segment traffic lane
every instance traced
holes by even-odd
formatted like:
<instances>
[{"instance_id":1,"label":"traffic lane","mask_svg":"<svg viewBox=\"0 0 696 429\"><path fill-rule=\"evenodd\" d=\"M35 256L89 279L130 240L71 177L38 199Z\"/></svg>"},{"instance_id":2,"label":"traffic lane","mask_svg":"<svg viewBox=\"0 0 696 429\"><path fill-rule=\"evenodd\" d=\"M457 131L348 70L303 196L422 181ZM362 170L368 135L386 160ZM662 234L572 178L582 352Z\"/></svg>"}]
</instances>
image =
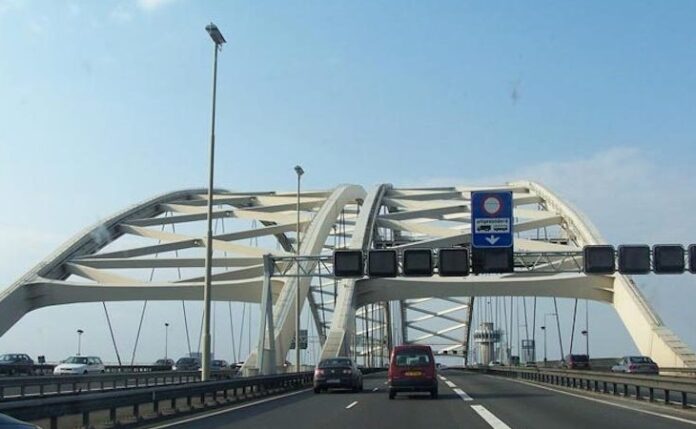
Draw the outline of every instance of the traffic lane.
<instances>
[{"instance_id":1,"label":"traffic lane","mask_svg":"<svg viewBox=\"0 0 696 429\"><path fill-rule=\"evenodd\" d=\"M649 428L653 429L682 428L693 428L693 425L637 411L613 406L607 403L580 398L499 377L451 370L442 372L442 374L465 391L478 403L483 405L511 427L558 428L599 428L626 429Z\"/></svg>"},{"instance_id":2,"label":"traffic lane","mask_svg":"<svg viewBox=\"0 0 696 429\"><path fill-rule=\"evenodd\" d=\"M182 419L181 423L177 422L154 427L181 428L256 428L293 426L300 427L330 427L334 425L334 421L347 411L346 407L357 400L360 403L370 396L384 393L383 379L375 375L364 377L364 392L353 393L349 390L337 390L315 394L311 389L307 389L301 393L282 397L278 399L271 398L267 401L259 401L257 405L248 404L234 405L230 407L230 411L218 414L214 411L210 417L196 416Z\"/></svg>"},{"instance_id":3,"label":"traffic lane","mask_svg":"<svg viewBox=\"0 0 696 429\"><path fill-rule=\"evenodd\" d=\"M371 374L364 377L364 392L336 391L318 394L309 391L243 408L231 407L231 411L205 418L190 417L197 420L182 419L180 421L153 427L158 429L171 428L217 429L230 428L247 428L251 429L283 427L324 428L353 429L360 427L369 428L373 427L403 429L408 428L449 427L465 427L475 429L491 429L489 425L470 407L471 402L466 402L450 388L440 381L439 385L440 397L436 400L431 400L428 394L400 394L393 400L389 400L385 374Z\"/></svg>"}]
</instances>

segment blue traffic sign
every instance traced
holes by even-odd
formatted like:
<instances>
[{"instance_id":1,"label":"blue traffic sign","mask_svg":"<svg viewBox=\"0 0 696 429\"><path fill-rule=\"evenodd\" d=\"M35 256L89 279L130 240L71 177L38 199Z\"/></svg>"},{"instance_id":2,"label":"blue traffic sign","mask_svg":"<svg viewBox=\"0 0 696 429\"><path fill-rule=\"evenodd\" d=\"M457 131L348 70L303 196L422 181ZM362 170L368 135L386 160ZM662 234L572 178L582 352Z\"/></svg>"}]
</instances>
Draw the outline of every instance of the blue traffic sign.
<instances>
[{"instance_id":1,"label":"blue traffic sign","mask_svg":"<svg viewBox=\"0 0 696 429\"><path fill-rule=\"evenodd\" d=\"M472 217L471 221L472 241L473 248L504 248L513 246L513 204L511 191L478 191L471 194L471 205Z\"/></svg>"}]
</instances>

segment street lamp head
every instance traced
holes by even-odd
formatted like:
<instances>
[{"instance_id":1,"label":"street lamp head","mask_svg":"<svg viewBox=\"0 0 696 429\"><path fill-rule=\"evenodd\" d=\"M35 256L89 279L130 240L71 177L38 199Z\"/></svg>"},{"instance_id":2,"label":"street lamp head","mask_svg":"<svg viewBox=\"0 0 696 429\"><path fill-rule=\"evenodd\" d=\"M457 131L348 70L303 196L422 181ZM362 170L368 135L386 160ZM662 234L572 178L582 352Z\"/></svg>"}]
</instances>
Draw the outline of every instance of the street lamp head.
<instances>
[{"instance_id":1,"label":"street lamp head","mask_svg":"<svg viewBox=\"0 0 696 429\"><path fill-rule=\"evenodd\" d=\"M165 327L169 327L169 323L167 322L165 322Z\"/></svg>"},{"instance_id":2,"label":"street lamp head","mask_svg":"<svg viewBox=\"0 0 696 429\"><path fill-rule=\"evenodd\" d=\"M226 41L222 34L216 25L211 22L210 24L205 27L206 30L209 34L211 38L217 46L219 46L225 43L226 43Z\"/></svg>"},{"instance_id":3,"label":"street lamp head","mask_svg":"<svg viewBox=\"0 0 696 429\"><path fill-rule=\"evenodd\" d=\"M588 331L586 330L582 330L581 333L583 335L587 335Z\"/></svg>"},{"instance_id":4,"label":"street lamp head","mask_svg":"<svg viewBox=\"0 0 696 429\"><path fill-rule=\"evenodd\" d=\"M541 330L545 330L547 328L545 326L541 326L540 328Z\"/></svg>"},{"instance_id":5,"label":"street lamp head","mask_svg":"<svg viewBox=\"0 0 696 429\"><path fill-rule=\"evenodd\" d=\"M78 329L77 332L78 334L82 334L85 332L81 329Z\"/></svg>"},{"instance_id":6,"label":"street lamp head","mask_svg":"<svg viewBox=\"0 0 696 429\"><path fill-rule=\"evenodd\" d=\"M304 171L301 166L297 165L294 168L294 169L298 176L302 176L304 173Z\"/></svg>"}]
</instances>

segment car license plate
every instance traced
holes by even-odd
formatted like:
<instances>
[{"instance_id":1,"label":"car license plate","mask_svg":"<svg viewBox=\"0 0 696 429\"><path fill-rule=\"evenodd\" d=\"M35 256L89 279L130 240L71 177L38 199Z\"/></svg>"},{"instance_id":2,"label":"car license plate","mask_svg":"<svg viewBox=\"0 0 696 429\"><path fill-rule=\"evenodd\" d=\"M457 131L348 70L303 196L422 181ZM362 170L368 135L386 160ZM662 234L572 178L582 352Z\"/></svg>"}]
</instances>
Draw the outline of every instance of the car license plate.
<instances>
[{"instance_id":1,"label":"car license plate","mask_svg":"<svg viewBox=\"0 0 696 429\"><path fill-rule=\"evenodd\" d=\"M408 371L404 374L407 376L421 376L422 374L422 372L418 371Z\"/></svg>"},{"instance_id":2,"label":"car license plate","mask_svg":"<svg viewBox=\"0 0 696 429\"><path fill-rule=\"evenodd\" d=\"M336 384L340 383L340 379L329 379L328 378L327 383L332 384Z\"/></svg>"}]
</instances>

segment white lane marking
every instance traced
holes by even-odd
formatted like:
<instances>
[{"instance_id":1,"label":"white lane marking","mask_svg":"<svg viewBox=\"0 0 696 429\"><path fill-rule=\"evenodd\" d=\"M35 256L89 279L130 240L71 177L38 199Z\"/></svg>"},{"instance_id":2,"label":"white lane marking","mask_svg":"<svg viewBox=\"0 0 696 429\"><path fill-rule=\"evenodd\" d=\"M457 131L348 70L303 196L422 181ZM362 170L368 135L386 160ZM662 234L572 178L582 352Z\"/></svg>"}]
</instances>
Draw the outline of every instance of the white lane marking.
<instances>
[{"instance_id":1,"label":"white lane marking","mask_svg":"<svg viewBox=\"0 0 696 429\"><path fill-rule=\"evenodd\" d=\"M464 401L471 401L474 399L472 398L462 390L458 388L454 388L456 389L453 389L455 393L461 397Z\"/></svg>"},{"instance_id":2,"label":"white lane marking","mask_svg":"<svg viewBox=\"0 0 696 429\"><path fill-rule=\"evenodd\" d=\"M447 378L443 377L445 376L439 375L437 376L443 381L447 381Z\"/></svg>"},{"instance_id":3,"label":"white lane marking","mask_svg":"<svg viewBox=\"0 0 696 429\"><path fill-rule=\"evenodd\" d=\"M358 401L355 401L353 402L344 408L349 409L350 409L356 405L357 405Z\"/></svg>"},{"instance_id":4,"label":"white lane marking","mask_svg":"<svg viewBox=\"0 0 696 429\"><path fill-rule=\"evenodd\" d=\"M452 382L448 380L444 382L446 383L448 387L453 388L457 386Z\"/></svg>"},{"instance_id":5,"label":"white lane marking","mask_svg":"<svg viewBox=\"0 0 696 429\"><path fill-rule=\"evenodd\" d=\"M482 405L471 405L471 408L479 414L479 416L483 418L492 428L497 429L512 429Z\"/></svg>"},{"instance_id":6,"label":"white lane marking","mask_svg":"<svg viewBox=\"0 0 696 429\"><path fill-rule=\"evenodd\" d=\"M200 420L234 411L245 408L280 399L296 395L310 391L313 388L309 388L298 391L292 392L282 395L276 396L250 403L240 405L235 407L213 412L169 423L149 428L151 429L162 429L185 424L195 421Z\"/></svg>"},{"instance_id":7,"label":"white lane marking","mask_svg":"<svg viewBox=\"0 0 696 429\"><path fill-rule=\"evenodd\" d=\"M378 386L377 388L376 386L372 391L374 392L379 390Z\"/></svg>"},{"instance_id":8,"label":"white lane marking","mask_svg":"<svg viewBox=\"0 0 696 429\"><path fill-rule=\"evenodd\" d=\"M642 409L633 408L629 406L611 402L597 398L589 397L564 391L519 380L508 380L515 382L542 389L554 392L603 404L641 413L673 420L692 425L696 425L696 421L651 411Z\"/></svg>"}]
</instances>

